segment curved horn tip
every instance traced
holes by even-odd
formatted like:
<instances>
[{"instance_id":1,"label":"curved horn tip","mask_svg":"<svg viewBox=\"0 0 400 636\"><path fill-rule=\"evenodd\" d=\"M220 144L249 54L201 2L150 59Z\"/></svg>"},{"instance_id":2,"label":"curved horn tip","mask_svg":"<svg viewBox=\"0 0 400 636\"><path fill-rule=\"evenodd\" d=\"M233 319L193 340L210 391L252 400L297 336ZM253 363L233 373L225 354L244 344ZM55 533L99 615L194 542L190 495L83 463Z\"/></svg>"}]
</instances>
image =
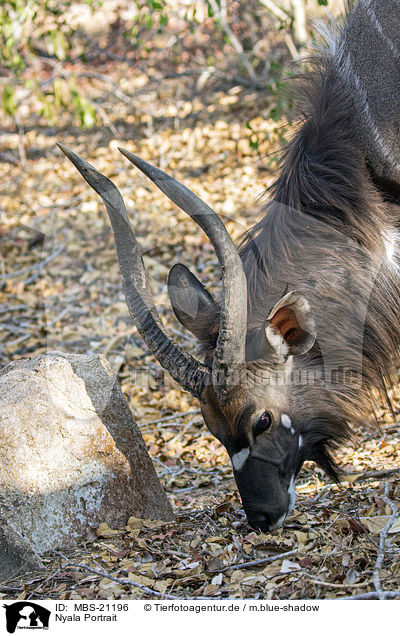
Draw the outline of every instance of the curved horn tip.
<instances>
[{"instance_id":1,"label":"curved horn tip","mask_svg":"<svg viewBox=\"0 0 400 636\"><path fill-rule=\"evenodd\" d=\"M105 203L114 206L123 206L122 197L116 185L107 177L91 164L72 151L62 144L56 143L80 173L88 184L100 195Z\"/></svg>"},{"instance_id":2,"label":"curved horn tip","mask_svg":"<svg viewBox=\"0 0 400 636\"><path fill-rule=\"evenodd\" d=\"M64 154L75 166L80 171L84 170L88 171L89 170L96 173L100 174L96 168L90 164L84 159L60 142L56 142L56 144Z\"/></svg>"},{"instance_id":3,"label":"curved horn tip","mask_svg":"<svg viewBox=\"0 0 400 636\"><path fill-rule=\"evenodd\" d=\"M158 185L162 181L175 181L174 179L160 169L156 167L127 150L119 147L118 150L132 163L142 172L149 178Z\"/></svg>"},{"instance_id":4,"label":"curved horn tip","mask_svg":"<svg viewBox=\"0 0 400 636\"><path fill-rule=\"evenodd\" d=\"M71 161L73 156L77 156L75 153L63 144L60 142L56 142L56 144L59 148Z\"/></svg>"},{"instance_id":5,"label":"curved horn tip","mask_svg":"<svg viewBox=\"0 0 400 636\"><path fill-rule=\"evenodd\" d=\"M131 152L121 147L118 147L119 152L122 154L129 160L136 165L136 162L142 162L145 160L140 159L138 156Z\"/></svg>"}]
</instances>

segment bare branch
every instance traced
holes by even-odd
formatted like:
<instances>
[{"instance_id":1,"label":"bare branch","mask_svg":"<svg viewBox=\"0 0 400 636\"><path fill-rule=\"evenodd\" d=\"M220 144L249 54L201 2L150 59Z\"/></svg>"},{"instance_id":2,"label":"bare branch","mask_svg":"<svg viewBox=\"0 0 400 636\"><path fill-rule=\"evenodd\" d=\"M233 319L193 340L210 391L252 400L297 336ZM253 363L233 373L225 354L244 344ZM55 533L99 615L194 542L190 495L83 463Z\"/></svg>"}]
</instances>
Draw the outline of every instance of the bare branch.
<instances>
[{"instance_id":1,"label":"bare branch","mask_svg":"<svg viewBox=\"0 0 400 636\"><path fill-rule=\"evenodd\" d=\"M378 423L376 430L372 433L366 435L361 438L361 441L364 442L377 438L381 437L388 433L394 432L398 432L399 426L398 422L397 424L392 424L385 426L380 426Z\"/></svg>"},{"instance_id":2,"label":"bare branch","mask_svg":"<svg viewBox=\"0 0 400 636\"><path fill-rule=\"evenodd\" d=\"M16 311L23 311L29 308L29 306L25 304L17 305L12 306L4 304L5 305L0 305L0 314L8 313Z\"/></svg>"},{"instance_id":3,"label":"bare branch","mask_svg":"<svg viewBox=\"0 0 400 636\"><path fill-rule=\"evenodd\" d=\"M280 20L285 22L289 20L289 16L287 12L281 7L278 5L272 0L259 0L262 5L272 14Z\"/></svg>"},{"instance_id":4,"label":"bare branch","mask_svg":"<svg viewBox=\"0 0 400 636\"><path fill-rule=\"evenodd\" d=\"M98 576L106 578L121 585L126 585L138 588L147 593L153 596L160 597L167 599L175 599L178 597L161 593L137 582L128 579L120 578L111 575L101 567L97 570L80 563L73 563L64 555L61 552L55 551L55 553L62 557L66 562L63 567L64 568L69 567L90 572Z\"/></svg>"},{"instance_id":5,"label":"bare branch","mask_svg":"<svg viewBox=\"0 0 400 636\"><path fill-rule=\"evenodd\" d=\"M296 554L298 551L297 547L296 549L286 552L278 554L274 556L267 557L260 559L250 561L229 566L220 571L224 571L230 569L234 570L243 569L250 567L261 565L267 563L272 563L279 560Z\"/></svg>"},{"instance_id":6,"label":"bare branch","mask_svg":"<svg viewBox=\"0 0 400 636\"><path fill-rule=\"evenodd\" d=\"M66 568L65 564L64 566L60 566L58 569L45 579L42 581L40 583L37 587L35 587L33 591L29 593L29 594L26 598L26 600L30 600L32 597L37 595L38 590L39 590L44 587L42 586L54 578Z\"/></svg>"},{"instance_id":7,"label":"bare branch","mask_svg":"<svg viewBox=\"0 0 400 636\"><path fill-rule=\"evenodd\" d=\"M122 136L114 125L106 112L97 102L90 99L86 97L87 100L99 114L103 120L105 124L110 130L114 136L114 137L119 139L123 137Z\"/></svg>"},{"instance_id":8,"label":"bare branch","mask_svg":"<svg viewBox=\"0 0 400 636\"><path fill-rule=\"evenodd\" d=\"M344 475L340 478L342 482L350 481L352 483L362 482L372 480L379 480L396 475L400 472L400 467L398 468L373 471L368 471L364 473L360 474L356 476L353 474Z\"/></svg>"},{"instance_id":9,"label":"bare branch","mask_svg":"<svg viewBox=\"0 0 400 636\"><path fill-rule=\"evenodd\" d=\"M299 53L296 47L292 37L290 33L286 33L284 37L285 43L293 59L296 60L299 58Z\"/></svg>"},{"instance_id":10,"label":"bare branch","mask_svg":"<svg viewBox=\"0 0 400 636\"><path fill-rule=\"evenodd\" d=\"M143 426L147 426L155 424L159 424L163 422L176 419L185 417L189 415L199 414L201 412L200 409L193 409L195 410L191 410L184 412L171 415L158 419L147 422L143 422Z\"/></svg>"},{"instance_id":11,"label":"bare branch","mask_svg":"<svg viewBox=\"0 0 400 636\"><path fill-rule=\"evenodd\" d=\"M297 41L302 44L307 43L308 35L306 25L306 11L305 0L291 0L291 4L293 13L293 26L294 36Z\"/></svg>"},{"instance_id":12,"label":"bare branch","mask_svg":"<svg viewBox=\"0 0 400 636\"><path fill-rule=\"evenodd\" d=\"M8 280L12 278L15 278L21 275L32 271L33 270L40 270L43 266L47 264L59 255L64 251L64 246L60 246L60 247L47 257L43 260L27 267L26 268L5 274L0 275L0 281Z\"/></svg>"},{"instance_id":13,"label":"bare branch","mask_svg":"<svg viewBox=\"0 0 400 636\"><path fill-rule=\"evenodd\" d=\"M392 509L392 515L380 533L379 546L379 550L373 574L373 581L379 601L385 598L380 579L380 572L383 564L385 553L387 536L393 524L397 519L399 515L399 512L396 505L389 499L389 489L390 485L388 482L385 486L384 493L382 496L383 501Z\"/></svg>"},{"instance_id":14,"label":"bare branch","mask_svg":"<svg viewBox=\"0 0 400 636\"><path fill-rule=\"evenodd\" d=\"M386 600L398 598L400 597L400 591L390 591L386 592L383 592L379 597L378 592L371 592L359 594L352 596L343 597L339 597L338 600L371 600L375 599Z\"/></svg>"},{"instance_id":15,"label":"bare branch","mask_svg":"<svg viewBox=\"0 0 400 636\"><path fill-rule=\"evenodd\" d=\"M213 12L220 22L222 27L239 56L249 75L252 80L255 84L259 84L259 80L246 54L243 49L242 45L238 39L233 32L223 14L219 8L215 0L209 0L211 7Z\"/></svg>"}]
</instances>

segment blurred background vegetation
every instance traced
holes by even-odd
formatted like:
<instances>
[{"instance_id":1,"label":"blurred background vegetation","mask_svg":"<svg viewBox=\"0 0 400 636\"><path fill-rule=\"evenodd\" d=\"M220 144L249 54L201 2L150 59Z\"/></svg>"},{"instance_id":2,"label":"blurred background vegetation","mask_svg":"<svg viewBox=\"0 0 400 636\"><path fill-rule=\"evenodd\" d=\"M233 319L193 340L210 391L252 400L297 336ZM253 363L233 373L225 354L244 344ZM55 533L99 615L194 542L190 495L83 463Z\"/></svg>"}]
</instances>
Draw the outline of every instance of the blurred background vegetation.
<instances>
[{"instance_id":1,"label":"blurred background vegetation","mask_svg":"<svg viewBox=\"0 0 400 636\"><path fill-rule=\"evenodd\" d=\"M115 128L111 115L117 103L133 101L135 91L140 84L157 83L176 77L187 77L192 93L200 93L216 85L227 90L238 85L280 94L282 76L291 60L301 57L313 38L313 19L329 12L336 13L341 3L337 0L192 0L88 0L81 2L70 0L3 0L0 6L0 100L4 124L19 131L33 125L77 125L86 129L101 123ZM107 71L109 66L118 63L126 69L125 74L116 82ZM280 117L279 106L289 107L278 99L276 117ZM257 144L256 134L249 143Z\"/></svg>"}]
</instances>

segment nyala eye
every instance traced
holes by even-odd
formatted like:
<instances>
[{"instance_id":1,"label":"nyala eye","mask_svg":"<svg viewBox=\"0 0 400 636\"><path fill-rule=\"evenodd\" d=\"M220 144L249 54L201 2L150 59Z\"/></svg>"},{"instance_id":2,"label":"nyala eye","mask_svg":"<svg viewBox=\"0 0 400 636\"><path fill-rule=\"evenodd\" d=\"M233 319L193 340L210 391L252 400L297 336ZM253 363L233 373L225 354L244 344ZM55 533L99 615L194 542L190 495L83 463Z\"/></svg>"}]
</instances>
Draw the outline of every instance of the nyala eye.
<instances>
[{"instance_id":1,"label":"nyala eye","mask_svg":"<svg viewBox=\"0 0 400 636\"><path fill-rule=\"evenodd\" d=\"M257 421L254 427L254 433L256 436L267 430L271 427L272 423L272 416L270 412L266 411L265 411L260 417Z\"/></svg>"}]
</instances>

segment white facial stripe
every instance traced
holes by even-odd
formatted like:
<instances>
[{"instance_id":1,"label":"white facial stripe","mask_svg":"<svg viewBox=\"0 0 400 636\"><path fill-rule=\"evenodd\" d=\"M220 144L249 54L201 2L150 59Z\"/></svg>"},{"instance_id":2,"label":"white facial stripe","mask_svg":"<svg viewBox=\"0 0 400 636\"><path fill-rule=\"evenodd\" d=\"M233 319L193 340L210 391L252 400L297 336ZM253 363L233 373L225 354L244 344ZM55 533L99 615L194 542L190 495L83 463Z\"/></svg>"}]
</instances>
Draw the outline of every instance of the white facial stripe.
<instances>
[{"instance_id":1,"label":"white facial stripe","mask_svg":"<svg viewBox=\"0 0 400 636\"><path fill-rule=\"evenodd\" d=\"M290 417L286 414L283 413L281 416L281 422L283 426L289 430L293 434L295 434L295 430L292 425L292 423Z\"/></svg>"},{"instance_id":2,"label":"white facial stripe","mask_svg":"<svg viewBox=\"0 0 400 636\"><path fill-rule=\"evenodd\" d=\"M287 513L281 516L274 525L270 527L270 531L272 531L282 526L283 523L287 515Z\"/></svg>"},{"instance_id":3,"label":"white facial stripe","mask_svg":"<svg viewBox=\"0 0 400 636\"><path fill-rule=\"evenodd\" d=\"M286 414L282 414L281 417L281 422L284 427L290 429L292 425L290 417Z\"/></svg>"},{"instance_id":4,"label":"white facial stripe","mask_svg":"<svg viewBox=\"0 0 400 636\"><path fill-rule=\"evenodd\" d=\"M231 457L231 461L233 468L237 471L241 470L246 462L249 456L250 452L250 448L243 448L238 452Z\"/></svg>"},{"instance_id":5,"label":"white facial stripe","mask_svg":"<svg viewBox=\"0 0 400 636\"><path fill-rule=\"evenodd\" d=\"M303 439L301 433L299 436L298 445L299 450L303 445Z\"/></svg>"},{"instance_id":6,"label":"white facial stripe","mask_svg":"<svg viewBox=\"0 0 400 636\"><path fill-rule=\"evenodd\" d=\"M295 485L295 478L293 474L288 489L289 498L289 502L288 515L292 511L295 505L296 500Z\"/></svg>"}]
</instances>

